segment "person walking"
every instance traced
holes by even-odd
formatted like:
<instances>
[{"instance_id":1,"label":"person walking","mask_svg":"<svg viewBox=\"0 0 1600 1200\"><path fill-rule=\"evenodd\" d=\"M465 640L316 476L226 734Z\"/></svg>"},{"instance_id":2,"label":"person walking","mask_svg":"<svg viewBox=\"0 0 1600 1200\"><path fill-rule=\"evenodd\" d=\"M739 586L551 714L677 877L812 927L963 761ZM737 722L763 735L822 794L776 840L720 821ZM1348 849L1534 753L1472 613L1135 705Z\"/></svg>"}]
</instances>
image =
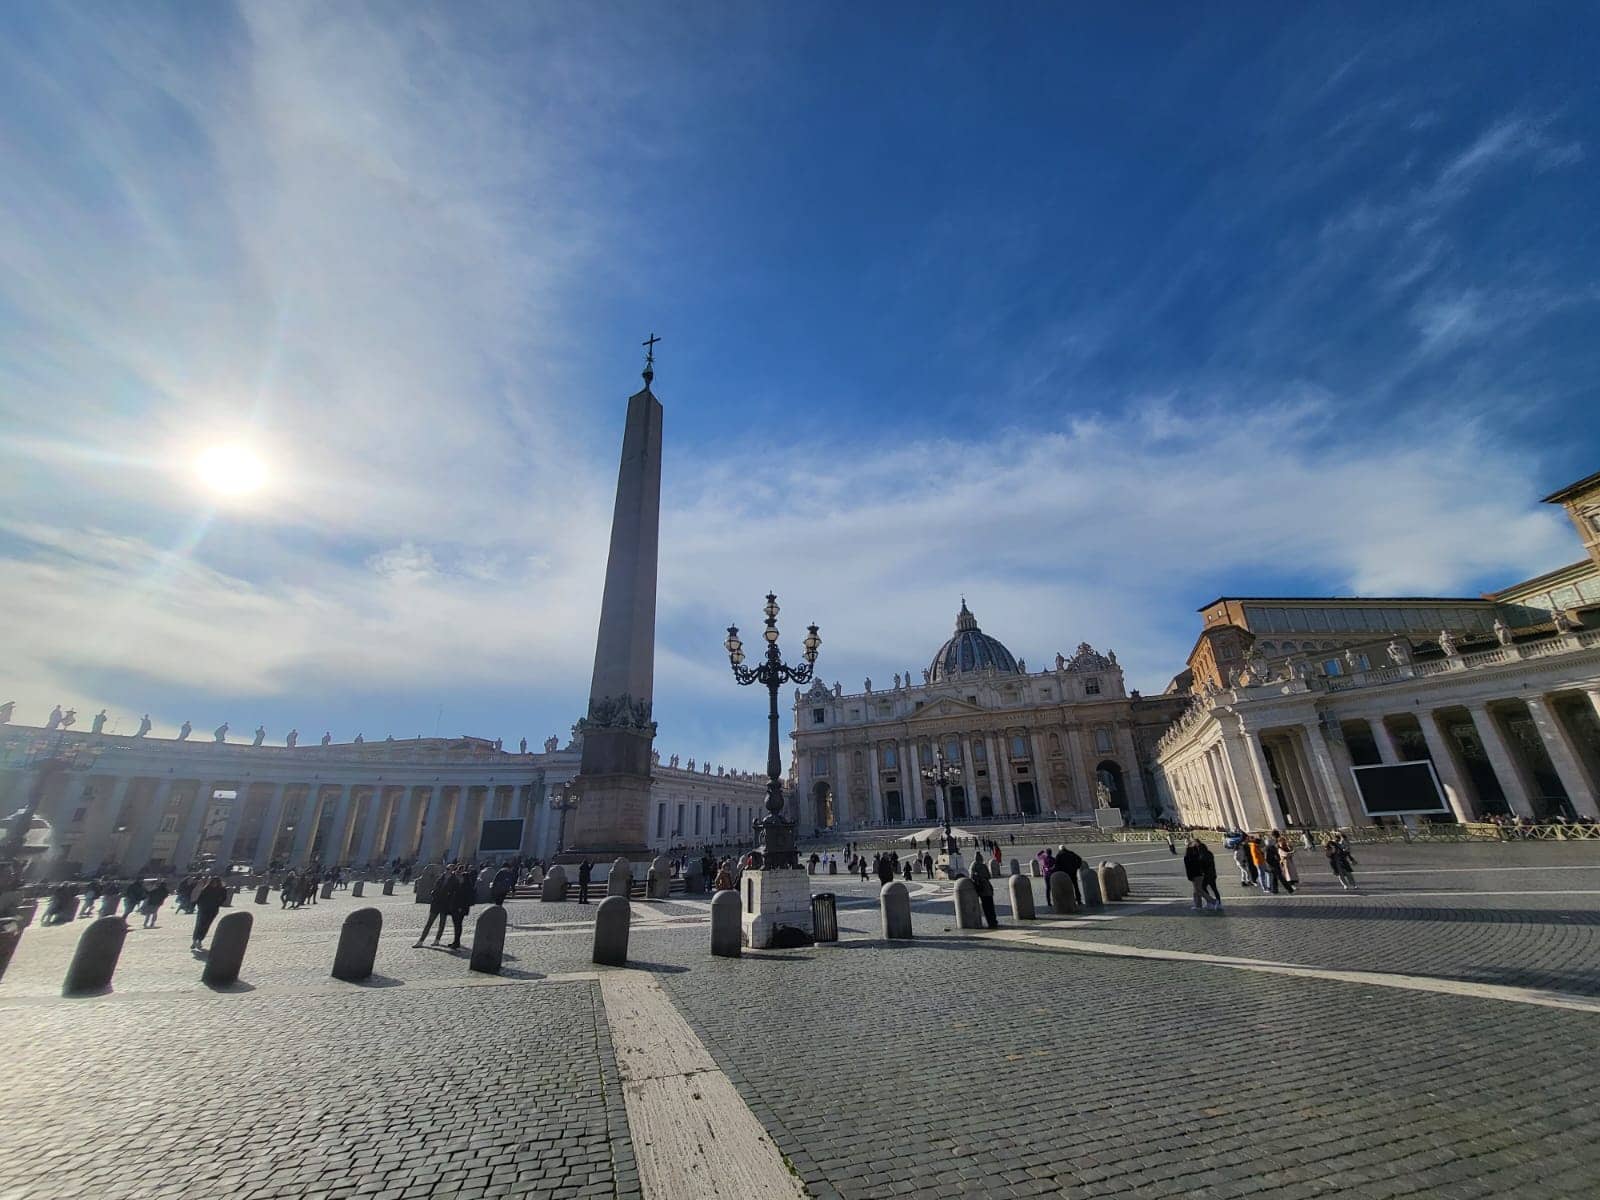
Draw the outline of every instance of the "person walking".
<instances>
[{"instance_id":1,"label":"person walking","mask_svg":"<svg viewBox=\"0 0 1600 1200\"><path fill-rule=\"evenodd\" d=\"M195 951L202 950L204 941L228 893L219 875L212 874L195 897L195 910L196 916L190 948Z\"/></svg>"},{"instance_id":2,"label":"person walking","mask_svg":"<svg viewBox=\"0 0 1600 1200\"><path fill-rule=\"evenodd\" d=\"M933 859L931 853L925 851L922 857L922 864L924 868L925 874L928 879L933 879Z\"/></svg>"},{"instance_id":3,"label":"person walking","mask_svg":"<svg viewBox=\"0 0 1600 1200\"><path fill-rule=\"evenodd\" d=\"M169 893L165 880L158 882L147 891L141 906L141 911L144 917L143 928L155 928L158 913Z\"/></svg>"},{"instance_id":4,"label":"person walking","mask_svg":"<svg viewBox=\"0 0 1600 1200\"><path fill-rule=\"evenodd\" d=\"M1276 833L1276 845L1279 878L1288 894L1294 894L1298 880L1298 874L1294 865L1295 849L1289 835L1282 833Z\"/></svg>"},{"instance_id":5,"label":"person walking","mask_svg":"<svg viewBox=\"0 0 1600 1200\"><path fill-rule=\"evenodd\" d=\"M298 877L294 871L290 870L283 877L280 884L280 909L287 909L297 894Z\"/></svg>"},{"instance_id":6,"label":"person walking","mask_svg":"<svg viewBox=\"0 0 1600 1200\"><path fill-rule=\"evenodd\" d=\"M507 865L501 867L496 873L491 883L490 894L490 903L503 907L506 899L515 884L516 872L511 866Z\"/></svg>"},{"instance_id":7,"label":"person walking","mask_svg":"<svg viewBox=\"0 0 1600 1200\"><path fill-rule=\"evenodd\" d=\"M970 876L978 897L987 927L992 930L998 927L998 923L994 900L994 891L989 871L980 855L974 861Z\"/></svg>"},{"instance_id":8,"label":"person walking","mask_svg":"<svg viewBox=\"0 0 1600 1200\"><path fill-rule=\"evenodd\" d=\"M578 871L579 904L587 904L593 869L589 860L585 859L580 864Z\"/></svg>"},{"instance_id":9,"label":"person walking","mask_svg":"<svg viewBox=\"0 0 1600 1200\"><path fill-rule=\"evenodd\" d=\"M444 933L447 921L456 903L457 874L453 866L445 869L436 880L429 904L429 917L414 947L422 947L430 931L434 932L433 944L438 945Z\"/></svg>"},{"instance_id":10,"label":"person walking","mask_svg":"<svg viewBox=\"0 0 1600 1200\"><path fill-rule=\"evenodd\" d=\"M455 937L449 948L454 949L460 948L463 922L473 904L477 901L475 876L469 865L460 871L457 877L457 885L455 895L455 902L450 912Z\"/></svg>"},{"instance_id":11,"label":"person walking","mask_svg":"<svg viewBox=\"0 0 1600 1200\"><path fill-rule=\"evenodd\" d=\"M1335 836L1324 843L1324 851L1332 871L1339 880L1344 890L1352 890L1357 886L1352 869L1355 861L1350 854L1347 846L1342 837Z\"/></svg>"},{"instance_id":12,"label":"person walking","mask_svg":"<svg viewBox=\"0 0 1600 1200\"><path fill-rule=\"evenodd\" d=\"M1260 890L1265 893L1276 894L1278 890L1277 869L1277 850L1275 841L1270 832L1257 841L1254 853L1257 857L1256 863Z\"/></svg>"},{"instance_id":13,"label":"person walking","mask_svg":"<svg viewBox=\"0 0 1600 1200\"><path fill-rule=\"evenodd\" d=\"M146 890L143 881L136 876L123 889L121 898L123 909L124 920L143 902Z\"/></svg>"},{"instance_id":14,"label":"person walking","mask_svg":"<svg viewBox=\"0 0 1600 1200\"><path fill-rule=\"evenodd\" d=\"M1244 834L1234 849L1234 858L1240 872L1240 887L1252 887L1256 881L1256 873L1249 834Z\"/></svg>"},{"instance_id":15,"label":"person walking","mask_svg":"<svg viewBox=\"0 0 1600 1200\"><path fill-rule=\"evenodd\" d=\"M1216 884L1216 867L1214 855L1197 834L1190 837L1184 857L1185 874L1191 883L1193 891L1193 908L1197 910L1208 907L1221 909L1221 900Z\"/></svg>"}]
</instances>

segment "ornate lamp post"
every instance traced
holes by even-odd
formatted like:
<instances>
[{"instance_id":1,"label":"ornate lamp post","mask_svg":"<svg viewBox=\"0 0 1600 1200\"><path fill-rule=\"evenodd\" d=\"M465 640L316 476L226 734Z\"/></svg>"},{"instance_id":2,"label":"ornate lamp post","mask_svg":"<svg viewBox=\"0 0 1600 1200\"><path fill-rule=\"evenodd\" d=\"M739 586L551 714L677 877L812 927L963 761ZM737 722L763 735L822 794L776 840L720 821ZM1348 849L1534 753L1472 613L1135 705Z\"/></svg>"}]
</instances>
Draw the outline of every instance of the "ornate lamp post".
<instances>
[{"instance_id":1,"label":"ornate lamp post","mask_svg":"<svg viewBox=\"0 0 1600 1200\"><path fill-rule=\"evenodd\" d=\"M725 646L735 678L740 685L765 684L769 691L769 743L766 815L753 823L761 838L759 848L765 869L799 868L794 823L783 816L784 802L782 789L778 723L778 690L786 682L804 684L811 680L820 642L817 625L809 625L804 643L803 666L792 667L784 663L777 645L779 634L775 621L780 610L774 593L766 596L764 640L767 644L763 660L754 669L743 666L745 655L736 625L729 625Z\"/></svg>"},{"instance_id":2,"label":"ornate lamp post","mask_svg":"<svg viewBox=\"0 0 1600 1200\"><path fill-rule=\"evenodd\" d=\"M36 774L22 808L5 817L5 832L0 844L0 888L9 888L13 882L21 879L27 840L36 814L52 781L58 774L86 771L93 766L103 748L89 744L88 738L61 728L46 733L23 744L19 761L6 763Z\"/></svg>"},{"instance_id":3,"label":"ornate lamp post","mask_svg":"<svg viewBox=\"0 0 1600 1200\"><path fill-rule=\"evenodd\" d=\"M557 857L564 851L564 837L567 814L579 804L580 790L576 781L567 781L553 787L549 806L560 814L560 822L558 828L558 841L556 852Z\"/></svg>"},{"instance_id":4,"label":"ornate lamp post","mask_svg":"<svg viewBox=\"0 0 1600 1200\"><path fill-rule=\"evenodd\" d=\"M945 762L942 749L935 749L934 765L922 770L922 778L937 789L943 810L944 852L948 858L960 855L952 832L950 803L948 793L949 787L962 778L961 767Z\"/></svg>"}]
</instances>

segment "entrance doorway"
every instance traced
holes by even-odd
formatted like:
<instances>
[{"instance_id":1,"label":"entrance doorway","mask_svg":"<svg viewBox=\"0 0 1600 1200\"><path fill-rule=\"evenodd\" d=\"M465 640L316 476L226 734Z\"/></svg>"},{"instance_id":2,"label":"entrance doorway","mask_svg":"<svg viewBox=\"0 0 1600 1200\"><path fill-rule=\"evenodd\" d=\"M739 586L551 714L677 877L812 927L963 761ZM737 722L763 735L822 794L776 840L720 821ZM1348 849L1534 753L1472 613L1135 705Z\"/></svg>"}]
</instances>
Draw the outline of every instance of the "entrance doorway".
<instances>
[{"instance_id":1,"label":"entrance doorway","mask_svg":"<svg viewBox=\"0 0 1600 1200\"><path fill-rule=\"evenodd\" d=\"M829 783L820 780L815 786L813 792L813 824L816 829L831 828L834 822L833 796Z\"/></svg>"},{"instance_id":2,"label":"entrance doorway","mask_svg":"<svg viewBox=\"0 0 1600 1200\"><path fill-rule=\"evenodd\" d=\"M1018 804L1020 810L1024 815L1037 816L1039 811L1034 785L1031 781L1019 781L1016 785Z\"/></svg>"},{"instance_id":3,"label":"entrance doorway","mask_svg":"<svg viewBox=\"0 0 1600 1200\"><path fill-rule=\"evenodd\" d=\"M890 790L885 793L885 803L886 819L891 822L899 823L904 820L902 805L901 794L898 790Z\"/></svg>"},{"instance_id":4,"label":"entrance doorway","mask_svg":"<svg viewBox=\"0 0 1600 1200\"><path fill-rule=\"evenodd\" d=\"M951 820L957 820L967 819L969 815L967 798L963 787L958 785L949 788L949 802L951 809Z\"/></svg>"}]
</instances>

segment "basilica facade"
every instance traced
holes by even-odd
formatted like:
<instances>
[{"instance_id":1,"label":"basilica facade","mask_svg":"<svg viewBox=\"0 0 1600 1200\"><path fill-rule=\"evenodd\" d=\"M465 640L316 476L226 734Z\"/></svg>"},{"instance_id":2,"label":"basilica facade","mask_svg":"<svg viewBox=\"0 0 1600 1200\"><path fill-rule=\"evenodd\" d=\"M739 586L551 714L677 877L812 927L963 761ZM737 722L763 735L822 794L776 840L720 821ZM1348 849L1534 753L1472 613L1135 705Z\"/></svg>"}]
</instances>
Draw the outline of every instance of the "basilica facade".
<instances>
[{"instance_id":1,"label":"basilica facade","mask_svg":"<svg viewBox=\"0 0 1600 1200\"><path fill-rule=\"evenodd\" d=\"M1091 822L1102 801L1121 809L1131 821L1148 821L1171 808L1150 767L1155 741L1184 704L1173 697L1142 698L1128 694L1114 651L1102 655L1084 642L1070 657L1058 654L1051 669L1033 672L999 640L983 632L963 599L951 637L940 646L918 682L897 675L888 688L873 689L870 678L856 694L818 682L795 693L790 811L802 830L927 824L942 817L935 789L922 775L940 757L960 774L949 793L952 821L997 817L1050 816Z\"/></svg>"}]
</instances>

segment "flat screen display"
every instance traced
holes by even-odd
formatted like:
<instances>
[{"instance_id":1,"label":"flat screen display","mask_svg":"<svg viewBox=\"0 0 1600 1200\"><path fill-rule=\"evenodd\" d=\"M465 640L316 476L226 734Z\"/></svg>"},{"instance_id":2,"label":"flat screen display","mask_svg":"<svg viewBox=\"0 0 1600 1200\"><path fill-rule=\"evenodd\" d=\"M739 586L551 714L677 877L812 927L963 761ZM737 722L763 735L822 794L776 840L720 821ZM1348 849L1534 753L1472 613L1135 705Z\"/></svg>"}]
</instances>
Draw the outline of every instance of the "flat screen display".
<instances>
[{"instance_id":1,"label":"flat screen display","mask_svg":"<svg viewBox=\"0 0 1600 1200\"><path fill-rule=\"evenodd\" d=\"M518 851L521 847L523 826L524 822L522 818L508 818L483 820L479 846L479 853L501 853Z\"/></svg>"},{"instance_id":2,"label":"flat screen display","mask_svg":"<svg viewBox=\"0 0 1600 1200\"><path fill-rule=\"evenodd\" d=\"M1353 772L1365 811L1370 816L1387 816L1449 812L1448 804L1439 785L1431 762L1422 760L1404 763L1354 767Z\"/></svg>"}]
</instances>

